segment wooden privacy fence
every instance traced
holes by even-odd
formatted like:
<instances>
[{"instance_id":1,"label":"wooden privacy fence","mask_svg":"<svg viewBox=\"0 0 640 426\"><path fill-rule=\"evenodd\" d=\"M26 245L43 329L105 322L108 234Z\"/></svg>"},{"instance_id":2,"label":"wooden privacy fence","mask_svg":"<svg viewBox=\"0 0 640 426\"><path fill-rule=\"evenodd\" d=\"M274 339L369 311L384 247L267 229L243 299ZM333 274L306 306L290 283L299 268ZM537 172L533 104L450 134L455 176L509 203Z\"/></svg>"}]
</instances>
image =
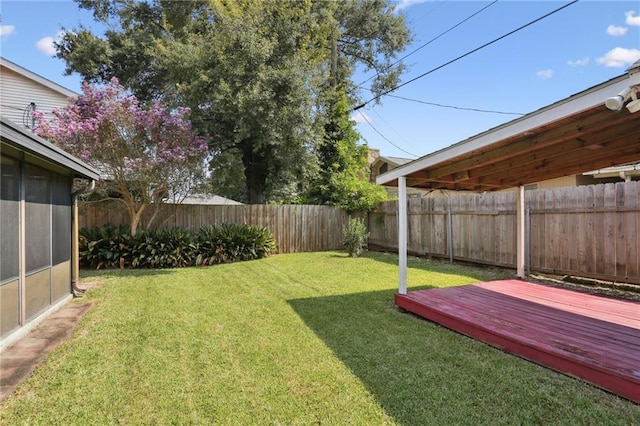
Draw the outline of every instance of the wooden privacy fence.
<instances>
[{"instance_id":1,"label":"wooden privacy fence","mask_svg":"<svg viewBox=\"0 0 640 426\"><path fill-rule=\"evenodd\" d=\"M348 220L348 216L343 209L327 206L303 205L205 205L167 204L163 209L155 221L155 225L171 227L175 226L195 230L205 226L224 223L234 223L265 227L271 230L277 241L280 253L307 252L342 249L343 238L342 231ZM126 212L118 202L109 201L98 203L83 204L79 210L79 227L90 227L125 224L129 223ZM148 223L150 214L142 217L142 226Z\"/></svg>"},{"instance_id":2,"label":"wooden privacy fence","mask_svg":"<svg viewBox=\"0 0 640 426\"><path fill-rule=\"evenodd\" d=\"M527 268L534 271L573 275L640 284L640 182L622 183L534 190L525 191L526 221L527 228L526 257ZM516 192L507 192L442 196L408 200L408 251L413 253L515 268L516 262ZM387 202L369 216L370 244L397 251L397 202Z\"/></svg>"}]
</instances>

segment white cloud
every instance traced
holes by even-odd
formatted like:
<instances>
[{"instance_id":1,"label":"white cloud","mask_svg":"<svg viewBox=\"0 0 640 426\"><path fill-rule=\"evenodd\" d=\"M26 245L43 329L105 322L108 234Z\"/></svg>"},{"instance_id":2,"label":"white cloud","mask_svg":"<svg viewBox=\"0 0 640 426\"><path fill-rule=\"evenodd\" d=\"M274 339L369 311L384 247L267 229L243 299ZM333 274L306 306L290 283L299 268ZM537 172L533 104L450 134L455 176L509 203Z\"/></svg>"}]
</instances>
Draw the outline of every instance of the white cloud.
<instances>
[{"instance_id":1,"label":"white cloud","mask_svg":"<svg viewBox=\"0 0 640 426\"><path fill-rule=\"evenodd\" d=\"M629 11L625 13L626 19L626 21L625 21L627 25L636 26L640 26L640 16L637 16L636 12L634 11Z\"/></svg>"},{"instance_id":2,"label":"white cloud","mask_svg":"<svg viewBox=\"0 0 640 426\"><path fill-rule=\"evenodd\" d=\"M401 0L396 4L395 11L399 11L417 4L425 3L429 1L430 0Z\"/></svg>"},{"instance_id":3,"label":"white cloud","mask_svg":"<svg viewBox=\"0 0 640 426\"><path fill-rule=\"evenodd\" d=\"M56 53L56 48L55 50L54 42L59 41L63 35L63 31L59 31L55 37L48 36L42 38L36 42L36 46L39 50L45 54L52 56Z\"/></svg>"},{"instance_id":4,"label":"white cloud","mask_svg":"<svg viewBox=\"0 0 640 426\"><path fill-rule=\"evenodd\" d=\"M15 26L13 25L0 25L0 35L1 37L5 37L11 35L15 33Z\"/></svg>"},{"instance_id":5,"label":"white cloud","mask_svg":"<svg viewBox=\"0 0 640 426\"><path fill-rule=\"evenodd\" d=\"M569 66L573 67L586 66L589 62L590 58L589 57L585 57L585 58L574 60L570 60L567 62Z\"/></svg>"},{"instance_id":6,"label":"white cloud","mask_svg":"<svg viewBox=\"0 0 640 426\"><path fill-rule=\"evenodd\" d=\"M369 115L362 111L354 111L351 116L351 120L355 121L357 123L364 123L368 121L371 122L373 121L371 117Z\"/></svg>"},{"instance_id":7,"label":"white cloud","mask_svg":"<svg viewBox=\"0 0 640 426\"><path fill-rule=\"evenodd\" d=\"M52 37L44 37L37 41L36 46L40 51L48 55L54 55L56 51L56 50L53 44L54 42L54 38Z\"/></svg>"},{"instance_id":8,"label":"white cloud","mask_svg":"<svg viewBox=\"0 0 640 426\"><path fill-rule=\"evenodd\" d=\"M627 32L628 28L626 27L617 26L613 25L609 25L607 28L606 33L611 36L624 36Z\"/></svg>"},{"instance_id":9,"label":"white cloud","mask_svg":"<svg viewBox=\"0 0 640 426\"><path fill-rule=\"evenodd\" d=\"M603 65L607 67L623 67L631 64L640 59L640 50L636 49L629 49L617 47L608 52L603 56L596 59L596 62Z\"/></svg>"},{"instance_id":10,"label":"white cloud","mask_svg":"<svg viewBox=\"0 0 640 426\"><path fill-rule=\"evenodd\" d=\"M537 72L536 75L538 78L546 80L552 78L554 73L553 70L549 69L545 70L542 70Z\"/></svg>"}]
</instances>

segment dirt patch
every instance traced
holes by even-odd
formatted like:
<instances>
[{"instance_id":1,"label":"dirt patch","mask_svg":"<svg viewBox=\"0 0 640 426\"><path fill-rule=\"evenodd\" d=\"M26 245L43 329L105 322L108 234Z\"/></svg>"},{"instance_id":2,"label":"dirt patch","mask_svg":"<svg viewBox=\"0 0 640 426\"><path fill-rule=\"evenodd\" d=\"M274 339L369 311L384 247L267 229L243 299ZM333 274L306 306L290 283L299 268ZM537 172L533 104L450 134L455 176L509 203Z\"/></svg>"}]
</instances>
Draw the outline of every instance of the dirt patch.
<instances>
[{"instance_id":1,"label":"dirt patch","mask_svg":"<svg viewBox=\"0 0 640 426\"><path fill-rule=\"evenodd\" d=\"M531 274L527 280L535 283L573 290L590 294L635 302L640 302L640 286L632 284L612 282L572 276L559 276L543 274Z\"/></svg>"}]
</instances>

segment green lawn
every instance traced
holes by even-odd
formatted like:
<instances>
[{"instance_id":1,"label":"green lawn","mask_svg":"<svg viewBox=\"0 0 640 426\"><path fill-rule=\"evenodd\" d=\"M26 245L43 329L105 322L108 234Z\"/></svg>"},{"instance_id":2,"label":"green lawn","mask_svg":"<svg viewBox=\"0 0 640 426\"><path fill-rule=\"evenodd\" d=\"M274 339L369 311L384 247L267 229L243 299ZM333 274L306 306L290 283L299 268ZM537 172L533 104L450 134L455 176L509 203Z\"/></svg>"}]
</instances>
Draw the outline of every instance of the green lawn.
<instances>
[{"instance_id":1,"label":"green lawn","mask_svg":"<svg viewBox=\"0 0 640 426\"><path fill-rule=\"evenodd\" d=\"M589 385L509 355L398 310L392 303L397 281L396 257L373 252L355 260L339 252L281 255L263 260L198 269L85 272L85 279L104 283L88 292L87 298L96 302L69 341L60 346L12 396L0 406L0 424L120 424L339 425L570 424L640 424L640 407ZM501 278L500 271L452 266L440 262L410 261L409 287L462 285L480 280Z\"/></svg>"}]
</instances>

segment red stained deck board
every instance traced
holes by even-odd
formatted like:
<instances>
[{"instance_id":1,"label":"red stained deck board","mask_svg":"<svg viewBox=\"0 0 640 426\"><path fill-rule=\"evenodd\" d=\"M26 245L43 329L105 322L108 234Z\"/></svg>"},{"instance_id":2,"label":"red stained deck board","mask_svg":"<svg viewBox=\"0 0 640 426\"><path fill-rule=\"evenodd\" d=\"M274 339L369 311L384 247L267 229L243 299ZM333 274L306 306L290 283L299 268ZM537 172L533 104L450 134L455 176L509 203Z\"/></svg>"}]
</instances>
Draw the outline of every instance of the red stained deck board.
<instances>
[{"instance_id":1,"label":"red stained deck board","mask_svg":"<svg viewBox=\"0 0 640 426\"><path fill-rule=\"evenodd\" d=\"M454 297L460 304L465 303L468 309L474 308L484 314L490 314L498 317L509 308L516 309L519 313L519 318L511 320L522 322L525 318L543 328L550 327L554 330L558 327L554 323L559 321L566 322L570 319L579 326L574 331L574 335L585 334L595 339L600 336L607 342L612 338L620 337L627 344L637 344L640 351L640 335L637 328L628 326L624 323L615 323L577 314L567 315L567 311L557 308L546 306L542 309L540 304L509 296L505 294L501 295L486 291L481 288L467 286L462 288L442 289L447 291L439 294L433 291L414 295L417 300L424 300L428 303L437 303L440 299L446 304L451 304ZM526 320L525 325L530 324Z\"/></svg>"},{"instance_id":2,"label":"red stained deck board","mask_svg":"<svg viewBox=\"0 0 640 426\"><path fill-rule=\"evenodd\" d=\"M512 337L516 339L520 337L531 339L533 344L539 341L563 347L579 347L584 351L598 355L602 345L608 345L607 353L618 358L618 362L631 368L638 357L633 353L640 353L640 340L637 330L615 324L608 323L570 313L564 313L555 309L525 302L523 310L512 304L519 301L501 294L499 300L493 300L489 303L473 291L470 296L475 299L463 299L456 297L450 301L442 297L442 293L429 300L424 295L413 299L451 316L457 316L470 322L486 323L506 333L514 333ZM606 331L596 330L598 324L605 326ZM518 308L517 315L509 314ZM504 302L504 306L500 306L500 300Z\"/></svg>"},{"instance_id":3,"label":"red stained deck board","mask_svg":"<svg viewBox=\"0 0 640 426\"><path fill-rule=\"evenodd\" d=\"M546 286L532 284L516 280L506 280L459 287L414 291L404 295L396 295L396 304L413 313L474 338L498 347L506 351L554 369L580 378L640 404L640 304L615 300Z\"/></svg>"},{"instance_id":4,"label":"red stained deck board","mask_svg":"<svg viewBox=\"0 0 640 426\"><path fill-rule=\"evenodd\" d=\"M640 328L640 304L586 294L568 290L516 280L503 280L476 284L476 286L498 292L504 292L509 295L549 306L560 308L564 310L599 319Z\"/></svg>"},{"instance_id":5,"label":"red stained deck board","mask_svg":"<svg viewBox=\"0 0 640 426\"><path fill-rule=\"evenodd\" d=\"M576 358L602 365L601 354L601 345L608 345L606 354L615 356L617 365L632 372L638 356L632 355L640 350L640 345L636 343L629 343L626 338L615 340L612 345L611 337L608 341L602 337L595 339L588 333L580 333L583 327L582 320L586 320L591 323L600 321L594 319L581 317L575 314L567 313L552 320L545 313L553 312L557 314L563 313L553 308L538 305L539 316L531 315L526 315L520 310L517 315L509 315L509 312L514 310L514 306L506 306L502 311L497 309L486 309L486 302L477 292L483 290L470 287L459 289L470 291L473 299L464 299L456 298L449 302L440 296L431 306L449 315L454 316L472 323L477 323L501 332L507 337L521 340L529 345L546 346L548 350L571 351ZM619 336L623 332L636 331L619 325L599 322L609 327L609 336ZM516 300L505 295L499 295L500 300L512 302ZM427 300L423 300L424 292L418 300L426 304L431 302ZM532 304L525 302L528 307Z\"/></svg>"}]
</instances>

